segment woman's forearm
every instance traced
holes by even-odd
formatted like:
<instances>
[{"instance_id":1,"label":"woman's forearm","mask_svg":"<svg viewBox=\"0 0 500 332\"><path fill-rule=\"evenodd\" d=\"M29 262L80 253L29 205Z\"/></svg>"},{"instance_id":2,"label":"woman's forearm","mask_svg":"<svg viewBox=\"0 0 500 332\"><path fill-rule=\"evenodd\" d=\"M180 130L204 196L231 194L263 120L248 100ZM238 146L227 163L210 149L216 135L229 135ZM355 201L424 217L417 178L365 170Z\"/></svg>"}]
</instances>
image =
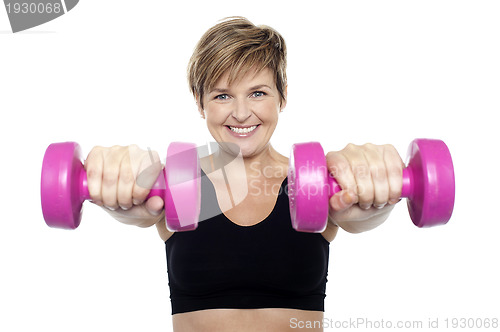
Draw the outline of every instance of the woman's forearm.
<instances>
[{"instance_id":1,"label":"woman's forearm","mask_svg":"<svg viewBox=\"0 0 500 332\"><path fill-rule=\"evenodd\" d=\"M157 216L132 215L128 215L122 214L116 211L114 211L104 208L105 211L109 213L112 217L118 221L127 225L131 225L143 228L146 228L155 225L159 221L165 218L165 213L164 211Z\"/></svg>"},{"instance_id":2,"label":"woman's forearm","mask_svg":"<svg viewBox=\"0 0 500 332\"><path fill-rule=\"evenodd\" d=\"M366 219L353 219L341 221L334 221L337 225L347 232L355 234L365 232L373 229L379 226L386 221L390 214L394 206L389 205L379 210L381 212L373 214L370 218Z\"/></svg>"}]
</instances>

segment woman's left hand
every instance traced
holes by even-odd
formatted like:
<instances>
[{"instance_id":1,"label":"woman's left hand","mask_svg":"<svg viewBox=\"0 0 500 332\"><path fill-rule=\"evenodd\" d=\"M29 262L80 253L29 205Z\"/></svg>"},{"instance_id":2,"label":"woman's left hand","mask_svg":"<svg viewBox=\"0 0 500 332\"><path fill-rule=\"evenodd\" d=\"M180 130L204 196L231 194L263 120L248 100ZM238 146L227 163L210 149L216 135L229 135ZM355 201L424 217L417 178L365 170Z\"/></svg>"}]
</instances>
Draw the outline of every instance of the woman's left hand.
<instances>
[{"instance_id":1,"label":"woman's left hand","mask_svg":"<svg viewBox=\"0 0 500 332\"><path fill-rule=\"evenodd\" d=\"M330 207L329 220L349 232L357 233L373 229L385 221L396 203L400 200L402 188L402 172L404 165L402 160L395 148L391 145L379 145L369 144L361 145L348 144L343 150L328 153L326 157L328 169L342 189L330 198Z\"/></svg>"}]
</instances>

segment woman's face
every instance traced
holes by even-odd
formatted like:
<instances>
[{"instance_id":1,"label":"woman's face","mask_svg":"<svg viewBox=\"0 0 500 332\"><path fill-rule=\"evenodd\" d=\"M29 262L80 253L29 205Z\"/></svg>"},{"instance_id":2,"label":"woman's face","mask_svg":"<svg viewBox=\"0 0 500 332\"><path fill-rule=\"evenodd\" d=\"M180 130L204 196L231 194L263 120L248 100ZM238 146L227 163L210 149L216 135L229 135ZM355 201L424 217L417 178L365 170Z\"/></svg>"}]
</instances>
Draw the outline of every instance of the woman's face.
<instances>
[{"instance_id":1,"label":"woman's face","mask_svg":"<svg viewBox=\"0 0 500 332\"><path fill-rule=\"evenodd\" d=\"M285 107L285 102L281 103L280 95L276 87L272 71L266 68L258 73L254 70L249 70L246 75L238 79L231 85L227 85L228 73L224 74L216 83L213 89L205 94L203 99L204 111L199 105L199 110L206 119L208 128L211 134L217 142L233 143L238 145L244 157L256 156L266 148L277 124L279 112Z\"/></svg>"}]
</instances>

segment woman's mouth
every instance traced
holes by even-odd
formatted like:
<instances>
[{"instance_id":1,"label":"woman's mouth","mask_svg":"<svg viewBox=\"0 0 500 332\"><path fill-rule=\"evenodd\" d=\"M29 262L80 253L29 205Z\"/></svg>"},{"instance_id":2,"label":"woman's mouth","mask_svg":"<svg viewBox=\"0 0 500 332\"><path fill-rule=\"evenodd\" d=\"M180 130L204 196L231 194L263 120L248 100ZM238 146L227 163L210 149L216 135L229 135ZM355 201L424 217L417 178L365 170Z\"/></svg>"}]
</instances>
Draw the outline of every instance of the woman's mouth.
<instances>
[{"instance_id":1,"label":"woman's mouth","mask_svg":"<svg viewBox=\"0 0 500 332\"><path fill-rule=\"evenodd\" d=\"M238 137L247 137L253 135L253 134L260 125L253 125L255 126L241 127L226 126L232 135Z\"/></svg>"}]
</instances>

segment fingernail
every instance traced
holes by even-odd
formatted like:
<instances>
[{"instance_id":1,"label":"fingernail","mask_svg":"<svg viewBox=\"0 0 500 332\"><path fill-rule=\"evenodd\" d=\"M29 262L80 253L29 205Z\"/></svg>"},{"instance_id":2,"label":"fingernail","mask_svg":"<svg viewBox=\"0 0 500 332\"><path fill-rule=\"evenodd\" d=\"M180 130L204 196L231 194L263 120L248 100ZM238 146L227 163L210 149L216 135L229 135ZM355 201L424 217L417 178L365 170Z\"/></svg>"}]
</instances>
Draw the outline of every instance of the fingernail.
<instances>
[{"instance_id":1,"label":"fingernail","mask_svg":"<svg viewBox=\"0 0 500 332\"><path fill-rule=\"evenodd\" d=\"M120 210L121 209L125 211L129 210L130 208L131 207L120 206Z\"/></svg>"},{"instance_id":2,"label":"fingernail","mask_svg":"<svg viewBox=\"0 0 500 332\"><path fill-rule=\"evenodd\" d=\"M386 204L385 203L383 204L373 204L373 205L376 209L380 209L384 208Z\"/></svg>"},{"instance_id":3,"label":"fingernail","mask_svg":"<svg viewBox=\"0 0 500 332\"><path fill-rule=\"evenodd\" d=\"M160 215L161 211L150 211L150 214L154 215L152 216L156 216Z\"/></svg>"},{"instance_id":4,"label":"fingernail","mask_svg":"<svg viewBox=\"0 0 500 332\"><path fill-rule=\"evenodd\" d=\"M104 205L104 207L110 210L115 211L116 209L116 208Z\"/></svg>"},{"instance_id":5,"label":"fingernail","mask_svg":"<svg viewBox=\"0 0 500 332\"><path fill-rule=\"evenodd\" d=\"M342 196L342 200L344 204L350 205L354 202L354 198L352 196L349 192L345 192Z\"/></svg>"},{"instance_id":6,"label":"fingernail","mask_svg":"<svg viewBox=\"0 0 500 332\"><path fill-rule=\"evenodd\" d=\"M362 209L367 210L371 208L371 205L369 204L359 204L359 207Z\"/></svg>"},{"instance_id":7,"label":"fingernail","mask_svg":"<svg viewBox=\"0 0 500 332\"><path fill-rule=\"evenodd\" d=\"M143 203L142 201L135 199L133 199L133 204L135 205L139 205Z\"/></svg>"},{"instance_id":8,"label":"fingernail","mask_svg":"<svg viewBox=\"0 0 500 332\"><path fill-rule=\"evenodd\" d=\"M388 203L392 205L393 205L399 202L400 200L401 202L401 198L399 199L390 199Z\"/></svg>"}]
</instances>

